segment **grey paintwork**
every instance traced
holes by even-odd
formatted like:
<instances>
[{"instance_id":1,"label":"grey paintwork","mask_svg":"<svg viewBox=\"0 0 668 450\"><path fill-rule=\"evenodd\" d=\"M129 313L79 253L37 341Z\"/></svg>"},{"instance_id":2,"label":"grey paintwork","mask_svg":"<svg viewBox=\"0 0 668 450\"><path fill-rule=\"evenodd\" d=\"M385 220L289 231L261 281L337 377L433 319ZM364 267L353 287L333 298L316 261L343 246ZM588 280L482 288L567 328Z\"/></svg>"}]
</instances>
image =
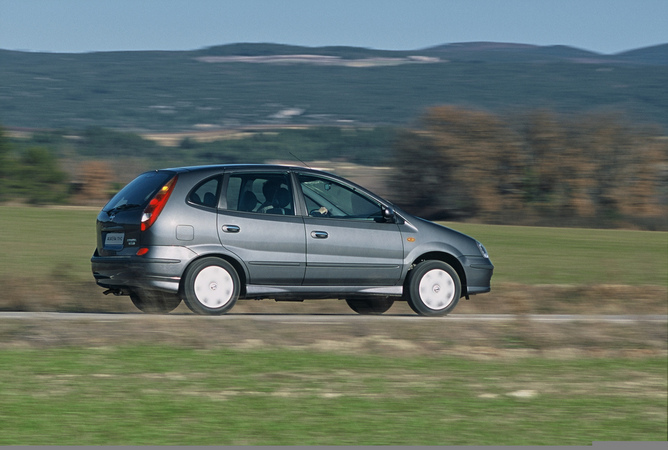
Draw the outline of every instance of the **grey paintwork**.
<instances>
[{"instance_id":1,"label":"grey paintwork","mask_svg":"<svg viewBox=\"0 0 668 450\"><path fill-rule=\"evenodd\" d=\"M335 175L300 167L261 165L221 165L168 169L179 176L170 198L155 224L146 232L138 231L142 208L109 214L103 210L97 217L98 245L92 260L92 268L98 285L126 294L135 289L150 289L178 293L185 270L196 259L207 256L215 256L226 259L237 269L242 283L241 298L288 298L295 299L365 295L402 296L407 275L415 263L424 258L443 260L455 268L461 279L463 296L488 292L493 268L489 259L482 256L476 240L459 232L413 216L363 188ZM237 172L290 173L293 193L294 215L274 215L226 210L225 194L220 195L216 207L212 208L190 204L186 198L197 183L209 177ZM392 220L383 223L309 216L297 177L298 173L328 178L362 193L391 211ZM102 235L113 230L126 233L123 249L105 250ZM150 249L144 257L134 255L140 246Z\"/></svg>"}]
</instances>

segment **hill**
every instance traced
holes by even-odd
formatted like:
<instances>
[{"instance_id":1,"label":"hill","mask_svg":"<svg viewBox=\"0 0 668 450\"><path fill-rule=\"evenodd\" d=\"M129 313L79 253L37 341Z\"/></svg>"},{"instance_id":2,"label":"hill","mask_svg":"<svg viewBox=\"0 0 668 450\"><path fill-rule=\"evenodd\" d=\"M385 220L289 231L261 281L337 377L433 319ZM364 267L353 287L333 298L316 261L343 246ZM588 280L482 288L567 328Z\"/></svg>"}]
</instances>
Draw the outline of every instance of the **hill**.
<instances>
[{"instance_id":1,"label":"hill","mask_svg":"<svg viewBox=\"0 0 668 450\"><path fill-rule=\"evenodd\" d=\"M617 57L628 62L643 64L668 65L668 44L654 46L638 49L618 54Z\"/></svg>"},{"instance_id":2,"label":"hill","mask_svg":"<svg viewBox=\"0 0 668 450\"><path fill-rule=\"evenodd\" d=\"M304 47L269 44L235 44L190 51L107 52L78 54L36 53L0 50L0 124L8 127L80 129L93 126L139 131L176 131L238 127L244 125L310 124L315 125L407 125L428 107L438 104L453 104L501 113L546 108L565 113L608 110L620 112L635 121L668 124L668 90L664 89L668 73L668 44L611 55L603 55L570 47L476 42L446 45L412 51L392 51L347 47Z\"/></svg>"}]
</instances>

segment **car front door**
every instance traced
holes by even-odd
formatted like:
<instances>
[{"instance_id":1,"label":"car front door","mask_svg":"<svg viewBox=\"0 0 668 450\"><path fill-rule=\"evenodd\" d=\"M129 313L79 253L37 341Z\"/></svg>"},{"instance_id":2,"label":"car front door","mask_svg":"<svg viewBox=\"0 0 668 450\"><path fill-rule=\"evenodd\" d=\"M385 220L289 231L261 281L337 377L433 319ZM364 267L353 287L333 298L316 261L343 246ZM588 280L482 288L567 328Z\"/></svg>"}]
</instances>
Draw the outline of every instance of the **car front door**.
<instances>
[{"instance_id":1,"label":"car front door","mask_svg":"<svg viewBox=\"0 0 668 450\"><path fill-rule=\"evenodd\" d=\"M399 281L403 258L403 245L401 233L397 224L388 222L384 218L381 204L355 187L327 177L302 172L298 178L307 214L304 218L306 235L306 269L304 285L375 286L387 286L394 285Z\"/></svg>"},{"instance_id":2,"label":"car front door","mask_svg":"<svg viewBox=\"0 0 668 450\"><path fill-rule=\"evenodd\" d=\"M306 261L305 229L302 217L295 215L293 192L289 174L285 172L240 172L231 172L226 176L224 200L217 219L218 234L222 245L235 254L246 265L249 275L248 284L275 285L301 285L304 276Z\"/></svg>"}]
</instances>

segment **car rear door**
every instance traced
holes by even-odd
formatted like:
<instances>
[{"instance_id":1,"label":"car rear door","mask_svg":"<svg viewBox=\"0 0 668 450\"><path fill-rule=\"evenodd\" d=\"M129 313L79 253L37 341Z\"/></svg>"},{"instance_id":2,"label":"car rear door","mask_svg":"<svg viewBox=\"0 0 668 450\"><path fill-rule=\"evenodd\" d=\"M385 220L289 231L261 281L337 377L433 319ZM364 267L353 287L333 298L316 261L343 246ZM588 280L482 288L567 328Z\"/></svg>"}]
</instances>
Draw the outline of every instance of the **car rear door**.
<instances>
[{"instance_id":1,"label":"car rear door","mask_svg":"<svg viewBox=\"0 0 668 450\"><path fill-rule=\"evenodd\" d=\"M217 222L218 234L222 245L237 256L246 265L249 275L248 284L277 285L300 285L303 280L306 263L306 241L303 217L295 215L293 189L288 171L254 171L240 170L228 172L225 178L225 194L218 213Z\"/></svg>"}]
</instances>

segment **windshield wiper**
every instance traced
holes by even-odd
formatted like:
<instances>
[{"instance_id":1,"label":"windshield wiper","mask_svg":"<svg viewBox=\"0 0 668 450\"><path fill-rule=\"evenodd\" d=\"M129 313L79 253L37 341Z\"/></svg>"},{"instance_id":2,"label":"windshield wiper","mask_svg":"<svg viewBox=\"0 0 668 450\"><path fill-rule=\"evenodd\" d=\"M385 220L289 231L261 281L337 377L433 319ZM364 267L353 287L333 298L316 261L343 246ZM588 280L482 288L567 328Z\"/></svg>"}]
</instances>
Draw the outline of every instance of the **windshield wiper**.
<instances>
[{"instance_id":1,"label":"windshield wiper","mask_svg":"<svg viewBox=\"0 0 668 450\"><path fill-rule=\"evenodd\" d=\"M117 206L105 212L109 215L114 214L115 214L121 211L142 207L138 204L128 203L129 204L125 204L118 206Z\"/></svg>"}]
</instances>

